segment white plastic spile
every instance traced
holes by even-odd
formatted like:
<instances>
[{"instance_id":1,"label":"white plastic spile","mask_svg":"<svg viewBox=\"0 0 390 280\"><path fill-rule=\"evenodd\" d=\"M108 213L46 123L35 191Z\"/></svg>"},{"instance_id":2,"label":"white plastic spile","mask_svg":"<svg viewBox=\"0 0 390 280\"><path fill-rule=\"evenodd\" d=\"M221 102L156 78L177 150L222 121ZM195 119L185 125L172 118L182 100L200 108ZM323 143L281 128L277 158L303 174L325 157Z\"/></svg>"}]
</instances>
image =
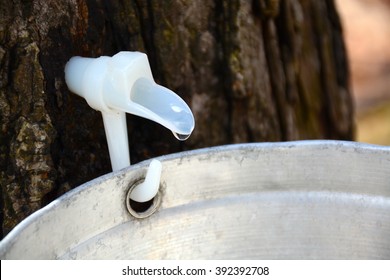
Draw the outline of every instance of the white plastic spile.
<instances>
[{"instance_id":1,"label":"white plastic spile","mask_svg":"<svg viewBox=\"0 0 390 280\"><path fill-rule=\"evenodd\" d=\"M178 139L183 140L188 138L194 128L194 118L190 109L184 101L172 91L155 83L151 71L147 57L144 53L136 52L120 52L112 57L103 56L98 58L73 57L65 66L65 79L70 90L86 99L87 103L93 108L102 112L113 170L117 170L130 165L125 113L134 114L157 122L171 130Z\"/></svg>"},{"instance_id":2,"label":"white plastic spile","mask_svg":"<svg viewBox=\"0 0 390 280\"><path fill-rule=\"evenodd\" d=\"M151 71L147 57L144 53L136 52L120 52L112 57L104 56L97 58L74 57L70 59L65 68L65 80L70 90L84 98L91 107L102 112L112 168L116 171L130 165L130 161L127 130L125 113L134 114L154 121L164 126L172 131L176 138L183 140L187 139L193 131L195 123L192 112L185 102L176 94L172 91L155 83Z\"/></svg>"}]
</instances>

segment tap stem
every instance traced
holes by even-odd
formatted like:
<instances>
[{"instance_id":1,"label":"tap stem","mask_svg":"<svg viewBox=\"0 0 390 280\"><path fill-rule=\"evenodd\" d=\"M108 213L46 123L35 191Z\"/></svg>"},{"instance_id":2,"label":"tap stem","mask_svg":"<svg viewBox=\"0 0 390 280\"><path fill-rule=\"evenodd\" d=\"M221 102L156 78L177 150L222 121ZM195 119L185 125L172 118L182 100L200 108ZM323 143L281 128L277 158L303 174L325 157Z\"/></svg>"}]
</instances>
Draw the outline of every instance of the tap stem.
<instances>
[{"instance_id":1,"label":"tap stem","mask_svg":"<svg viewBox=\"0 0 390 280\"><path fill-rule=\"evenodd\" d=\"M126 112L118 111L114 111L106 112L102 111L102 115L103 119L106 136L109 150L110 158L113 171L119 170L130 165L130 156L129 151L127 130L126 119Z\"/></svg>"}]
</instances>

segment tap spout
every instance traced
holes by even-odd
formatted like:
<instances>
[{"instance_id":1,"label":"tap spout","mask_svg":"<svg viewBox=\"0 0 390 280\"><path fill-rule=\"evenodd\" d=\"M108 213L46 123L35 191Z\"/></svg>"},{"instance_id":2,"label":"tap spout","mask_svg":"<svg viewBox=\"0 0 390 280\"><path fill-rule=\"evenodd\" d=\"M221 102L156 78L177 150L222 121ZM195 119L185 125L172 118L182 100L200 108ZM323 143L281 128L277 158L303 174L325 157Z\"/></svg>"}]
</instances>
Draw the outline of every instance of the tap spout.
<instances>
[{"instance_id":1,"label":"tap spout","mask_svg":"<svg viewBox=\"0 0 390 280\"><path fill-rule=\"evenodd\" d=\"M134 114L156 122L171 130L177 139L184 140L188 138L194 129L195 124L194 117L188 105L174 92L155 83L146 54L138 52L131 52L123 51L111 57L103 56L96 58L72 57L65 67L65 79L70 90L84 98L91 107L102 112L112 167L114 171L130 165L126 120L125 113Z\"/></svg>"},{"instance_id":2,"label":"tap spout","mask_svg":"<svg viewBox=\"0 0 390 280\"><path fill-rule=\"evenodd\" d=\"M182 98L172 91L164 87L157 84L153 81L145 77L141 77L135 81L129 95L125 100L121 100L121 98L107 100L107 104L112 108L152 120L171 130L175 137L181 140L186 140L190 135L194 129L195 123L193 115L189 107ZM118 93L117 97L124 96L119 94Z\"/></svg>"}]
</instances>

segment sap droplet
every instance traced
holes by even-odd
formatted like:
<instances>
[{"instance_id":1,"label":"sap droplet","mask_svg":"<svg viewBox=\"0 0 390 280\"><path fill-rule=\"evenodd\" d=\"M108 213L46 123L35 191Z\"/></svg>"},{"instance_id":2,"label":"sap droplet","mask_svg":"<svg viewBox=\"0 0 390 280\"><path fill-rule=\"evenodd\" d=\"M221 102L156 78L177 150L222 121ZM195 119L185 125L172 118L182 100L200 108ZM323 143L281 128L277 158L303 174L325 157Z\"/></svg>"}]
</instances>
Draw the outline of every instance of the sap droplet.
<instances>
[{"instance_id":1,"label":"sap droplet","mask_svg":"<svg viewBox=\"0 0 390 280\"><path fill-rule=\"evenodd\" d=\"M182 141L187 140L190 136L192 134L180 134L173 131L172 130L173 135L179 140Z\"/></svg>"}]
</instances>

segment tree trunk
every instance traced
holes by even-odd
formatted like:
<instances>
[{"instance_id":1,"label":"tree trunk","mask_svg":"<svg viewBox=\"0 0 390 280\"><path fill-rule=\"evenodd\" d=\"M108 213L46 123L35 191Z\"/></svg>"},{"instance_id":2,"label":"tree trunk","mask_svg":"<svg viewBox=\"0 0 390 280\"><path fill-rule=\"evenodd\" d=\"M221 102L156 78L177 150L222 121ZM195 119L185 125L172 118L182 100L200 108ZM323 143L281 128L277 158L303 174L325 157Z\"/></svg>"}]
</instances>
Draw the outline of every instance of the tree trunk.
<instances>
[{"instance_id":1,"label":"tree trunk","mask_svg":"<svg viewBox=\"0 0 390 280\"><path fill-rule=\"evenodd\" d=\"M181 95L193 110L196 122L194 133L186 142L178 142L169 131L152 122L133 116L128 116L128 127L132 162L183 150L232 143L259 141L279 141L322 138L339 139L353 139L353 112L348 80L348 70L340 22L333 1L301 0L216 0L212 1L176 0L165 1L141 0L116 1L68 0L0 1L0 116L1 120L0 157L0 180L2 196L2 234L6 234L21 220L66 191L111 170L101 115L89 107L85 101L68 90L64 80L64 66L71 57L77 55L92 57L114 54L122 50L137 50L147 53L156 82L169 88Z\"/></svg>"}]
</instances>

